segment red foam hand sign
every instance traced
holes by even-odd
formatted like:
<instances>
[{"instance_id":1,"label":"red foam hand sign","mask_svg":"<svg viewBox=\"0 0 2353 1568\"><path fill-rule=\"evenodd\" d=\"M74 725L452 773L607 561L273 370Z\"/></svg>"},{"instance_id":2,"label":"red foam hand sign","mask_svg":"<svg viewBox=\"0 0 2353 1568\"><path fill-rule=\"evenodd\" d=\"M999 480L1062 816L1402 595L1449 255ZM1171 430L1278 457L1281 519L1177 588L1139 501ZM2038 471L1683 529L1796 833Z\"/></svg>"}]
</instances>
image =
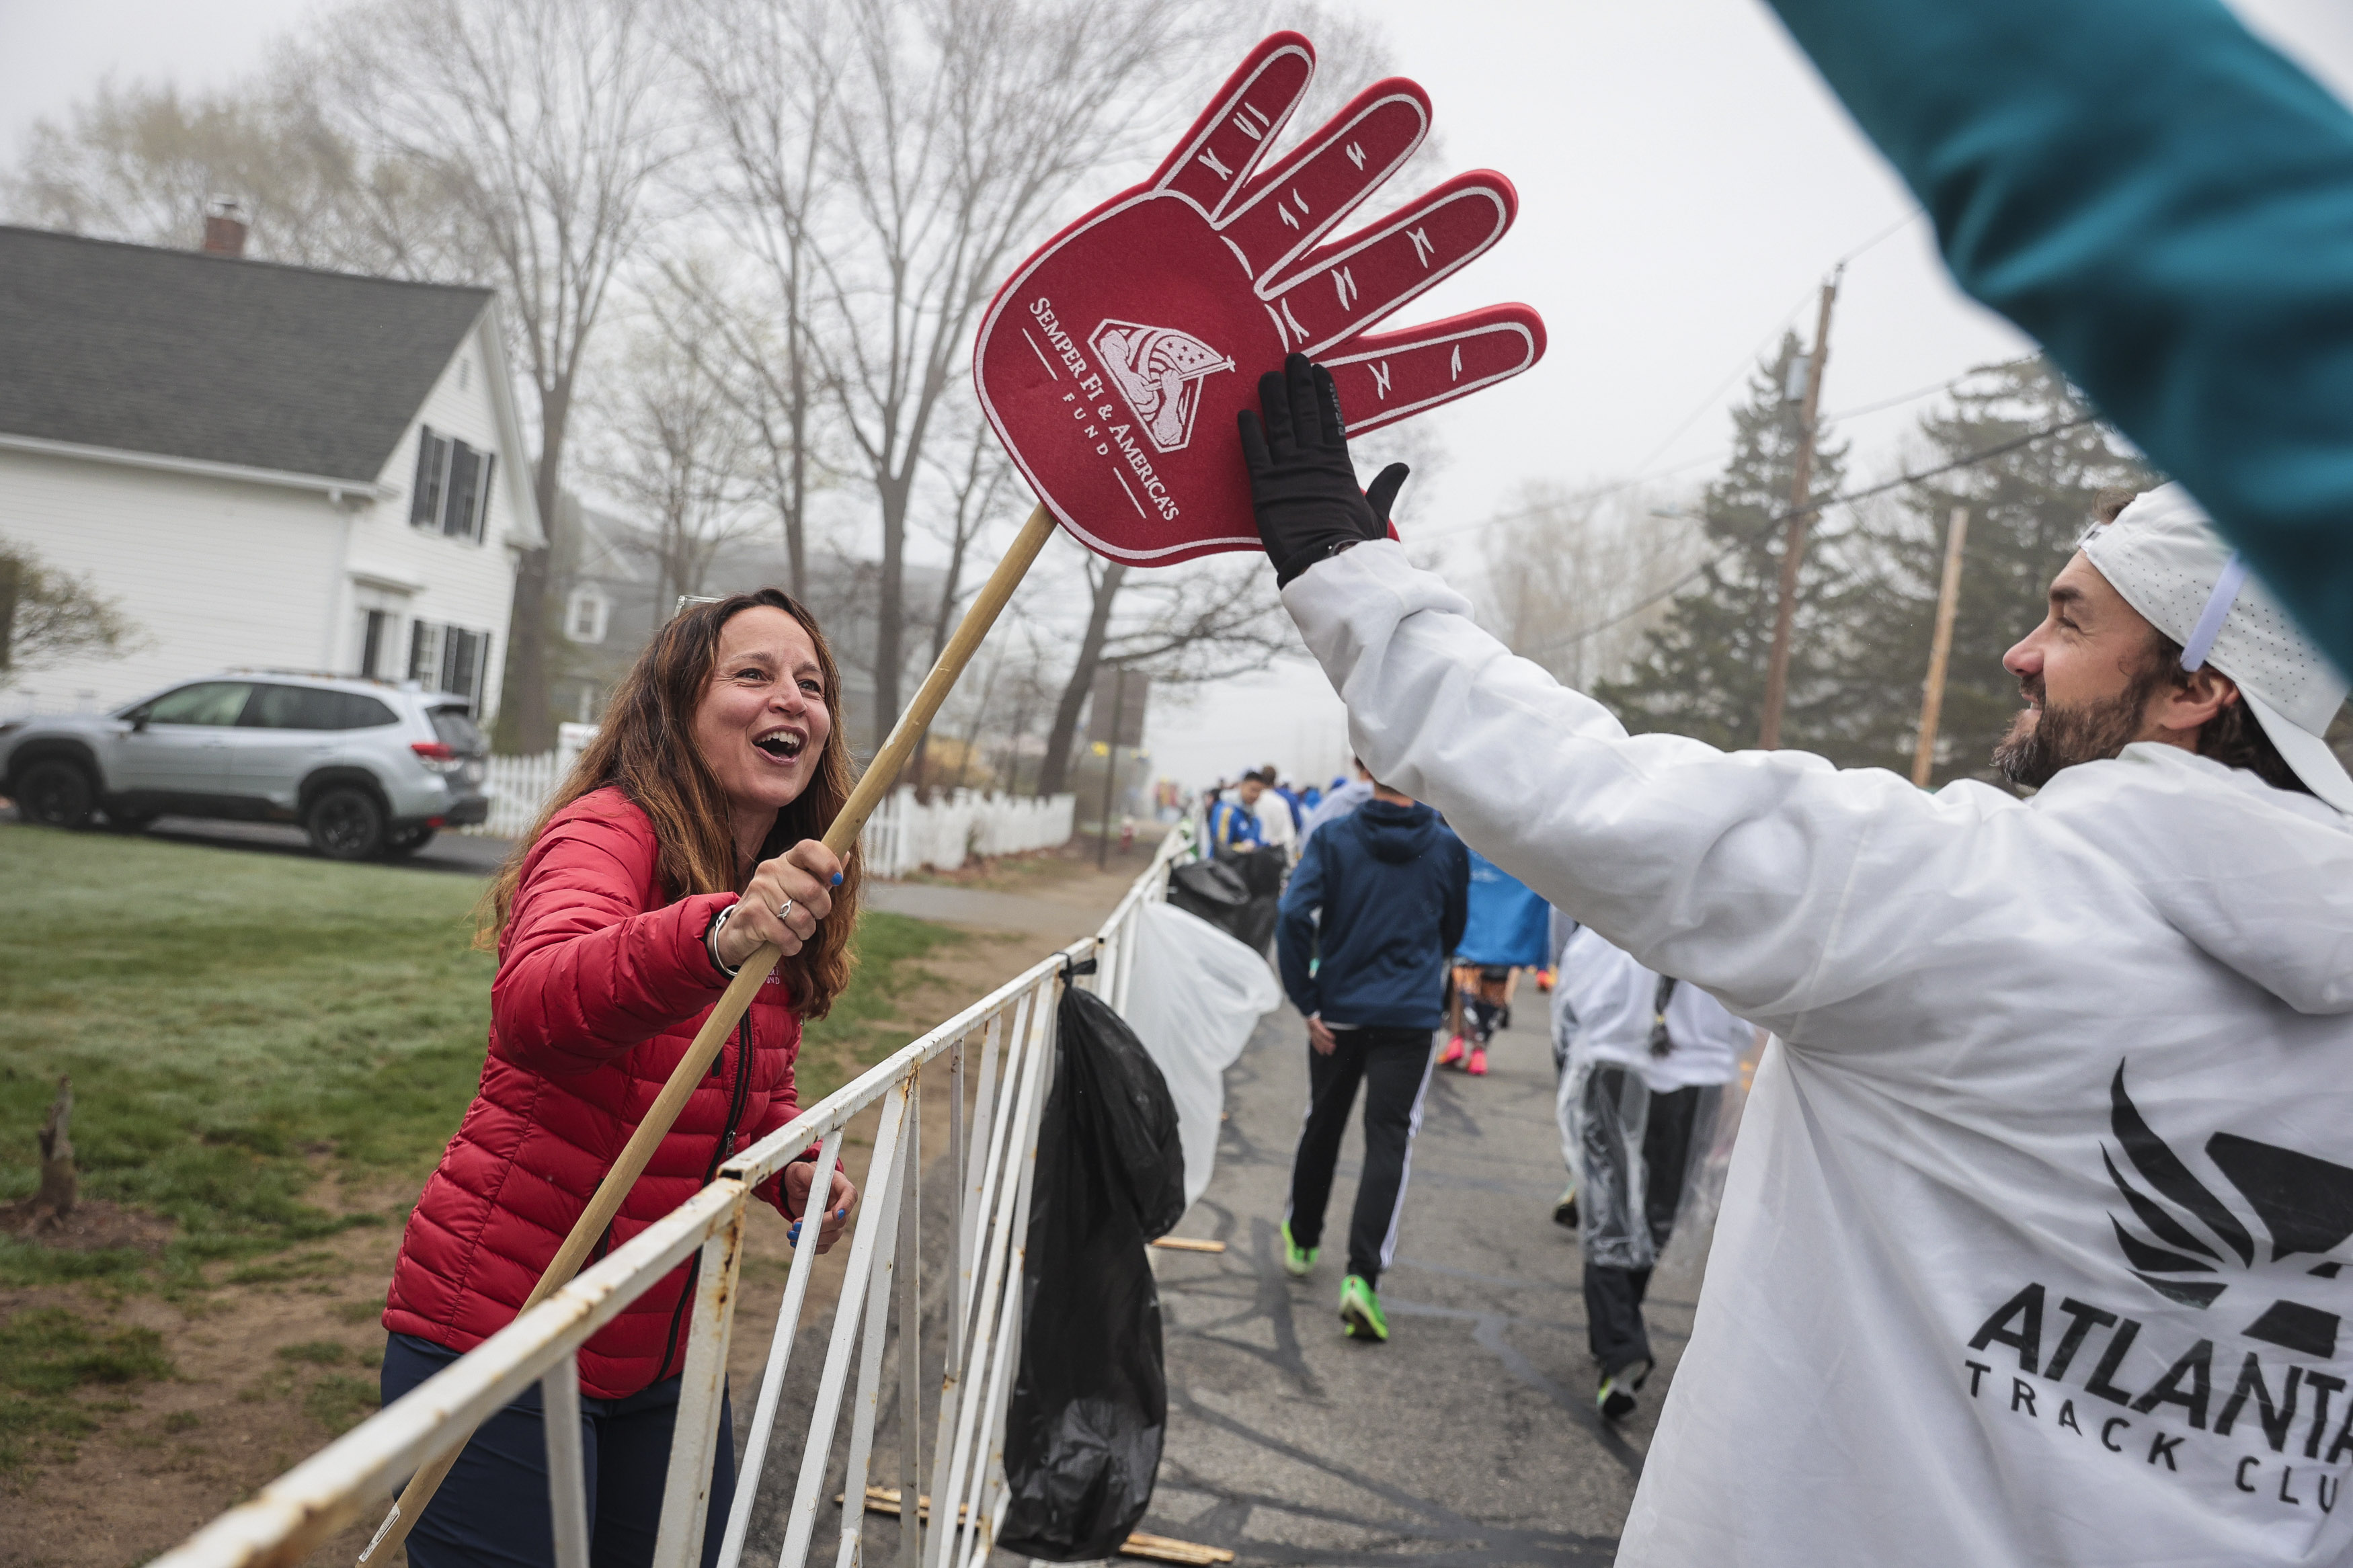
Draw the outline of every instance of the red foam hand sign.
<instances>
[{"instance_id":1,"label":"red foam hand sign","mask_svg":"<svg viewBox=\"0 0 2353 1568\"><path fill-rule=\"evenodd\" d=\"M1452 177L1391 215L1334 241L1324 237L1416 151L1430 124L1428 97L1417 84L1396 77L1373 85L1271 167L1258 168L1308 87L1314 54L1305 37L1282 32L1260 43L1152 177L1073 222L1018 268L991 303L976 344L976 377L987 416L1037 494L1066 528L1103 556L1140 564L1165 564L1215 552L1260 549L1236 434L1236 413L1255 404L1256 376L1300 351L1330 367L1351 432L1361 433L1450 401L1527 369L1544 352L1543 323L1525 305L1499 305L1391 333L1368 329L1494 245L1511 225L1517 197L1502 174L1482 170Z\"/></svg>"}]
</instances>

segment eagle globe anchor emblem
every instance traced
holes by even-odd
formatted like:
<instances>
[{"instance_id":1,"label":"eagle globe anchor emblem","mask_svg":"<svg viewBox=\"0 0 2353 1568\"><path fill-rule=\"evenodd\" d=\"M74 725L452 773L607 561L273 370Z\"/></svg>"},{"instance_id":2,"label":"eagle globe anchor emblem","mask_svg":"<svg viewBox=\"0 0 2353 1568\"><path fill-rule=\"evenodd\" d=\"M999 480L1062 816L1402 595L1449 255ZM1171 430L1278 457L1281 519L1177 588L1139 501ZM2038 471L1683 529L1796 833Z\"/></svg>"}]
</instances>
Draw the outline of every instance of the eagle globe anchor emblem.
<instances>
[{"instance_id":1,"label":"eagle globe anchor emblem","mask_svg":"<svg viewBox=\"0 0 2353 1568\"><path fill-rule=\"evenodd\" d=\"M1186 331L1114 320L1104 320L1088 341L1155 449L1164 453L1182 450L1189 441L1204 381L1209 374L1235 368L1232 361Z\"/></svg>"}]
</instances>

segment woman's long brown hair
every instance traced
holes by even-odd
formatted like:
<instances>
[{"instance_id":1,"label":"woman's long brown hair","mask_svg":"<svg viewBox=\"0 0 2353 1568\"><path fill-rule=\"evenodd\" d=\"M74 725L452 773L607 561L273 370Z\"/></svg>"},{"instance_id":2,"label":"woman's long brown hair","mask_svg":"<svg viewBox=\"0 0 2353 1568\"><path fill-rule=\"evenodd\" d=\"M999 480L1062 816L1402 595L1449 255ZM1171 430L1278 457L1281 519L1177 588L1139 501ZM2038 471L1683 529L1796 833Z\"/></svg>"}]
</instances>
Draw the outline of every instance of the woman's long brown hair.
<instances>
[{"instance_id":1,"label":"woman's long brown hair","mask_svg":"<svg viewBox=\"0 0 2353 1568\"><path fill-rule=\"evenodd\" d=\"M528 852L558 813L598 788L618 787L651 821L658 847L658 873L666 900L743 889L749 870L737 865L729 801L694 742L693 721L715 666L722 627L735 615L757 605L781 609L804 627L815 647L831 726L809 783L799 797L780 812L758 858L765 861L804 839L821 837L844 805L853 788L837 663L813 614L780 589L765 588L691 606L663 626L615 689L599 730L486 893L477 946L494 948L512 910ZM850 945L862 878L861 859L853 852L845 861L842 884L832 890L831 910L808 945L778 963L795 1010L804 1019L823 1018L851 976Z\"/></svg>"}]
</instances>

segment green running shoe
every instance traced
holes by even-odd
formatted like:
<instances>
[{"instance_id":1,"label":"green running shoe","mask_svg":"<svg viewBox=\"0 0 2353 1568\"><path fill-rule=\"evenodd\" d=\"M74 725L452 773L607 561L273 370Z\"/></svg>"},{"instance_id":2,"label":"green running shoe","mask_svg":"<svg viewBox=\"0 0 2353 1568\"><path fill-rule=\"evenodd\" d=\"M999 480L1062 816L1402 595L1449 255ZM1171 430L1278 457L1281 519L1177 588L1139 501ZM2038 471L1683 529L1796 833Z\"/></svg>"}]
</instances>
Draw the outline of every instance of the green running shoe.
<instances>
[{"instance_id":1,"label":"green running shoe","mask_svg":"<svg viewBox=\"0 0 2353 1568\"><path fill-rule=\"evenodd\" d=\"M1280 1232L1284 1252L1283 1265L1287 1272L1295 1277L1303 1278L1311 1272L1319 1255L1320 1248L1301 1248L1293 1240L1287 1220L1281 1224Z\"/></svg>"},{"instance_id":2,"label":"green running shoe","mask_svg":"<svg viewBox=\"0 0 2353 1568\"><path fill-rule=\"evenodd\" d=\"M1622 1420L1639 1406L1636 1393L1646 1382L1654 1363L1647 1360L1639 1360L1620 1369L1603 1374L1597 1389L1596 1405L1600 1415L1609 1421Z\"/></svg>"},{"instance_id":3,"label":"green running shoe","mask_svg":"<svg viewBox=\"0 0 2353 1568\"><path fill-rule=\"evenodd\" d=\"M1389 1335L1375 1289L1362 1277L1351 1274L1344 1279L1340 1299L1340 1315L1344 1324L1344 1334L1349 1337L1386 1342Z\"/></svg>"}]
</instances>

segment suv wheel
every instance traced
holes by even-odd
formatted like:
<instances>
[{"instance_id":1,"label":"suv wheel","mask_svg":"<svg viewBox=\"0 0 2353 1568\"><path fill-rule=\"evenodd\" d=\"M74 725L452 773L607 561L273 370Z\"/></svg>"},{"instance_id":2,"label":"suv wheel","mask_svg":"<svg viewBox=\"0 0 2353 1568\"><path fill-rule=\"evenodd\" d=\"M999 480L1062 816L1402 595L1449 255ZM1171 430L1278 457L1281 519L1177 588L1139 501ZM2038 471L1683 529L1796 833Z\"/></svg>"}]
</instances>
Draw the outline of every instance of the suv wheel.
<instances>
[{"instance_id":1,"label":"suv wheel","mask_svg":"<svg viewBox=\"0 0 2353 1568\"><path fill-rule=\"evenodd\" d=\"M345 862L373 858L383 850L386 836L385 812L370 794L353 785L327 789L313 801L305 816L304 826L313 850L327 858Z\"/></svg>"},{"instance_id":2,"label":"suv wheel","mask_svg":"<svg viewBox=\"0 0 2353 1568\"><path fill-rule=\"evenodd\" d=\"M405 858L414 855L427 846L435 838L437 830L427 827L410 827L393 830L387 835L385 852L387 858Z\"/></svg>"},{"instance_id":3,"label":"suv wheel","mask_svg":"<svg viewBox=\"0 0 2353 1568\"><path fill-rule=\"evenodd\" d=\"M88 771L69 761L51 760L35 763L23 774L15 795L22 820L59 828L79 829L89 826L95 808L96 790Z\"/></svg>"}]
</instances>

